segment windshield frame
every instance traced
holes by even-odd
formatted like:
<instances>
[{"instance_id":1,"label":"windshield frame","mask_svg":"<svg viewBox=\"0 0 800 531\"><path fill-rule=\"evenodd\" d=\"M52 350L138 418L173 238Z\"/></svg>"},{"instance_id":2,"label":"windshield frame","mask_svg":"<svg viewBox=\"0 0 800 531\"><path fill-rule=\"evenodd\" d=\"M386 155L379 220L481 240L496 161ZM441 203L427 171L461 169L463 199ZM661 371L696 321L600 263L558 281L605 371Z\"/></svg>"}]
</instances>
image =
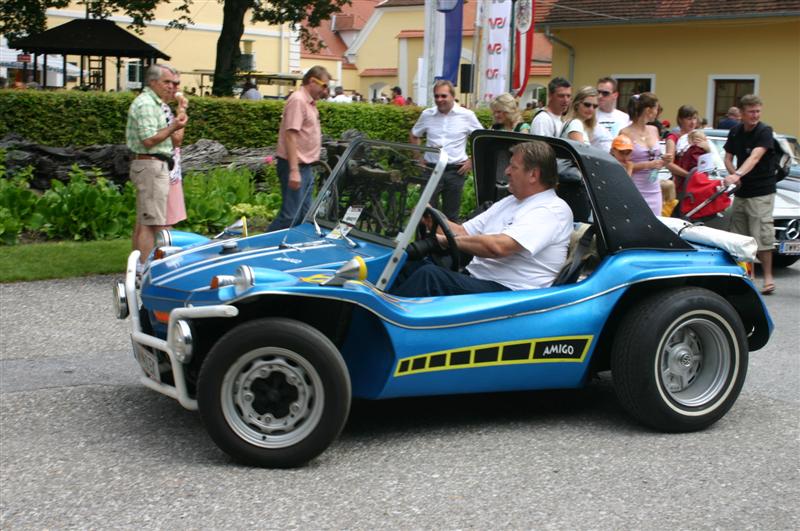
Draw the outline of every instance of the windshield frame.
<instances>
[{"instance_id":1,"label":"windshield frame","mask_svg":"<svg viewBox=\"0 0 800 531\"><path fill-rule=\"evenodd\" d=\"M445 152L440 149L420 145L364 139L356 139L349 145L319 191L302 222L317 225L316 215L324 198L335 185L344 173L347 163L364 145L394 149L419 151L421 157L425 152L438 154L438 160L425 187L421 190L418 202L412 210L405 228L391 240L386 238L368 233L351 233L355 238L394 248L392 254L378 280L377 285L378 289L385 289L396 270L403 262L402 258L407 247L414 237L425 210L428 206L438 185L448 160Z\"/></svg>"}]
</instances>

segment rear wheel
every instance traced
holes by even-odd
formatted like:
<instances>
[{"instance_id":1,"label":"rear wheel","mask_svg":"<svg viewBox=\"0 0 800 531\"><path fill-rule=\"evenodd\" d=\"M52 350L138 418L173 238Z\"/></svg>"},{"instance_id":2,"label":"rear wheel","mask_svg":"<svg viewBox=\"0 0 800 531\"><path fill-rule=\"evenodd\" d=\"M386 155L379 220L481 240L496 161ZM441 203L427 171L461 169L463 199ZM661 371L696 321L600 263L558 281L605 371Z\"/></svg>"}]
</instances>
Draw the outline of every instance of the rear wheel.
<instances>
[{"instance_id":1,"label":"rear wheel","mask_svg":"<svg viewBox=\"0 0 800 531\"><path fill-rule=\"evenodd\" d=\"M269 467L292 467L302 465L325 450L338 435L345 424L349 410L351 395L349 375L339 352L330 340L313 327L291 319L273 318L245 323L229 331L215 344L201 368L198 386L198 405L207 430L217 445L234 458L246 464Z\"/></svg>"},{"instance_id":2,"label":"rear wheel","mask_svg":"<svg viewBox=\"0 0 800 531\"><path fill-rule=\"evenodd\" d=\"M637 420L656 429L671 432L682 432L703 429L723 417L736 400L744 382L747 370L748 354L744 328L738 314L728 302L717 294L703 288L681 288L658 293L637 304L623 320L617 332L612 355L612 374L616 393L622 406Z\"/></svg>"}]
</instances>

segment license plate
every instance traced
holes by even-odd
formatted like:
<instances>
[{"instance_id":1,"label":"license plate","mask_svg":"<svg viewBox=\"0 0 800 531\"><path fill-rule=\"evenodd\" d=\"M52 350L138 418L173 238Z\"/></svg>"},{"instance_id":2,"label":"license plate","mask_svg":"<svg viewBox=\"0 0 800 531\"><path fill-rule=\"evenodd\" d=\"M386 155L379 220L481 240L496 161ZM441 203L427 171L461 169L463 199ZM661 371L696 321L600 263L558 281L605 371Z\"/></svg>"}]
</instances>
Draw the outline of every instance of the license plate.
<instances>
[{"instance_id":1,"label":"license plate","mask_svg":"<svg viewBox=\"0 0 800 531\"><path fill-rule=\"evenodd\" d=\"M158 368L158 364L157 357L144 347L134 342L133 345L133 351L135 359L148 377L156 382L160 382L160 372Z\"/></svg>"},{"instance_id":2,"label":"license plate","mask_svg":"<svg viewBox=\"0 0 800 531\"><path fill-rule=\"evenodd\" d=\"M795 255L800 254L800 241L781 241L779 245L779 253L782 254Z\"/></svg>"}]
</instances>

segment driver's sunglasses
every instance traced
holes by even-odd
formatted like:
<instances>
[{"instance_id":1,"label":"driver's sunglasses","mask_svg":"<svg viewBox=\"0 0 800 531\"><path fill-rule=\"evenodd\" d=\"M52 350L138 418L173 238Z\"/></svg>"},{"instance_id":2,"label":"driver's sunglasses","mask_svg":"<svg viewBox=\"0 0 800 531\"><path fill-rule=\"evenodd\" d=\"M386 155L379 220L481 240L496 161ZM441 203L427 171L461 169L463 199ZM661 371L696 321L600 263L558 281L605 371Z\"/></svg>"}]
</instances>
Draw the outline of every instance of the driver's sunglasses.
<instances>
[{"instance_id":1,"label":"driver's sunglasses","mask_svg":"<svg viewBox=\"0 0 800 531\"><path fill-rule=\"evenodd\" d=\"M603 90L598 90L599 95L603 96L604 97L610 96L612 93L611 91Z\"/></svg>"},{"instance_id":2,"label":"driver's sunglasses","mask_svg":"<svg viewBox=\"0 0 800 531\"><path fill-rule=\"evenodd\" d=\"M446 99L449 95L450 94L434 94L434 99Z\"/></svg>"},{"instance_id":3,"label":"driver's sunglasses","mask_svg":"<svg viewBox=\"0 0 800 531\"><path fill-rule=\"evenodd\" d=\"M315 77L311 77L309 80L309 81L314 83L321 87L327 87L327 82L325 82Z\"/></svg>"}]
</instances>

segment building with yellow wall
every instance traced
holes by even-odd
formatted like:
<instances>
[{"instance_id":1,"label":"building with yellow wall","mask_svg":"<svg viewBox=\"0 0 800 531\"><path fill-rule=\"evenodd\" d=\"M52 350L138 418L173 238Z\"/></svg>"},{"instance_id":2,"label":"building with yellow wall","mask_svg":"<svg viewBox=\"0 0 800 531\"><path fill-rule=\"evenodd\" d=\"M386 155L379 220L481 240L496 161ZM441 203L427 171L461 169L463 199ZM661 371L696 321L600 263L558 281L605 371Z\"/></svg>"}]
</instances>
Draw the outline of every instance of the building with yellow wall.
<instances>
[{"instance_id":1,"label":"building with yellow wall","mask_svg":"<svg viewBox=\"0 0 800 531\"><path fill-rule=\"evenodd\" d=\"M183 29L168 29L169 22L179 16L170 4L159 5L154 12L154 19L148 22L140 38L171 57L169 63L182 72L182 81L186 90L194 89L201 93L210 90L211 80L209 75L199 75L196 71L214 71L217 41L222 28L223 8L221 3L214 1L194 3L191 14L194 23ZM250 62L253 70L264 72L300 72L300 46L297 40L297 33L287 25L280 26L247 22L240 44L240 50ZM117 70L116 58L107 58L106 63L106 90L125 90L140 87L138 60L121 59L121 79L117 80L113 73ZM64 9L47 9L48 29L77 18L86 18L85 4L74 2ZM130 18L119 13L109 18L124 27L131 22ZM280 87L261 87L261 91L266 95L280 95ZM69 61L78 63L79 57L68 57Z\"/></svg>"},{"instance_id":2,"label":"building with yellow wall","mask_svg":"<svg viewBox=\"0 0 800 531\"><path fill-rule=\"evenodd\" d=\"M559 9L557 2L537 12L536 23L539 31L548 31L557 40L553 50L553 74L572 78L574 85L594 85L599 77L610 75L620 82L620 105L622 109L632 93L648 90L656 93L664 110L662 117L674 123L678 106L691 103L713 126L745 93L757 93L764 101L762 120L779 132L800 136L800 12L797 2L784 1L762 2L703 2L670 3L671 8L646 11L648 4L606 4L598 8L596 1L569 1L569 9Z\"/></svg>"}]
</instances>

